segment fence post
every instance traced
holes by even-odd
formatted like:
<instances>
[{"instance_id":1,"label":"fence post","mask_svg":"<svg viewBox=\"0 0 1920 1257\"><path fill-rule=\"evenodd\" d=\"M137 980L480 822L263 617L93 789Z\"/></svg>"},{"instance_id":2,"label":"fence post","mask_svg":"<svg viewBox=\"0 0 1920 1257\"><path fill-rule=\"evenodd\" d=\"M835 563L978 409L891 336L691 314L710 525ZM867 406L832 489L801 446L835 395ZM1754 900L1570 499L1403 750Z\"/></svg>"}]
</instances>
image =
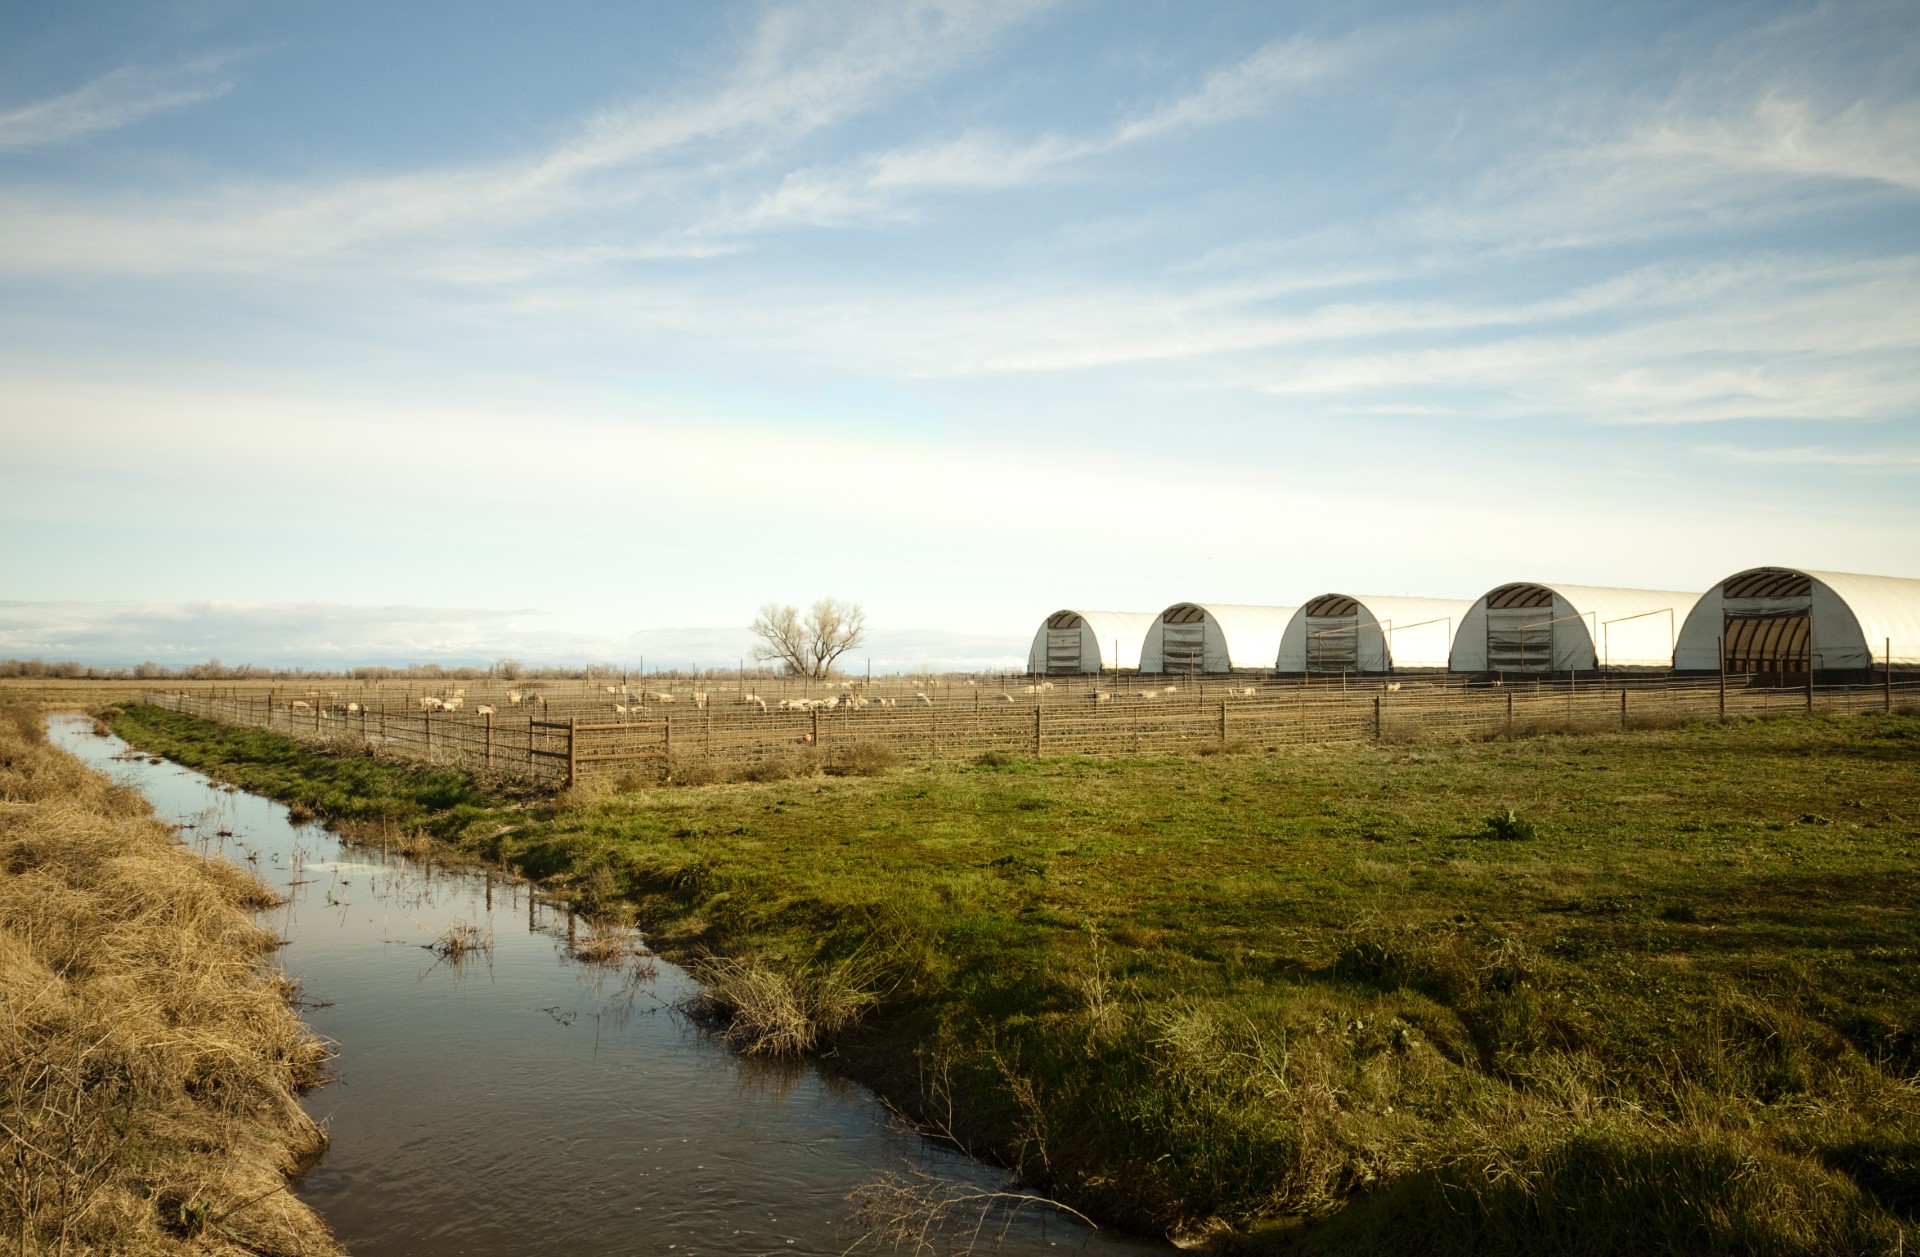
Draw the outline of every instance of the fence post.
<instances>
[{"instance_id":1,"label":"fence post","mask_svg":"<svg viewBox=\"0 0 1920 1257\"><path fill-rule=\"evenodd\" d=\"M578 763L577 756L577 717L569 716L568 723L567 787L571 788L576 784ZM670 724L667 732L670 739Z\"/></svg>"},{"instance_id":2,"label":"fence post","mask_svg":"<svg viewBox=\"0 0 1920 1257\"><path fill-rule=\"evenodd\" d=\"M1220 742L1224 745L1228 740L1228 717L1227 702L1223 700L1220 704L1219 721L1219 734Z\"/></svg>"},{"instance_id":3,"label":"fence post","mask_svg":"<svg viewBox=\"0 0 1920 1257\"><path fill-rule=\"evenodd\" d=\"M1622 731L1626 731L1628 724L1628 696L1624 685L1620 692L1620 727Z\"/></svg>"},{"instance_id":4,"label":"fence post","mask_svg":"<svg viewBox=\"0 0 1920 1257\"><path fill-rule=\"evenodd\" d=\"M423 724L426 761L430 764L432 762L431 711L422 714Z\"/></svg>"},{"instance_id":5,"label":"fence post","mask_svg":"<svg viewBox=\"0 0 1920 1257\"><path fill-rule=\"evenodd\" d=\"M1726 723L1726 661L1725 638L1722 636L1717 639L1717 647L1719 658L1718 697L1718 718L1721 723Z\"/></svg>"},{"instance_id":6,"label":"fence post","mask_svg":"<svg viewBox=\"0 0 1920 1257\"><path fill-rule=\"evenodd\" d=\"M1505 693L1506 721L1506 738L1510 742L1514 739L1514 703L1513 694L1511 690Z\"/></svg>"},{"instance_id":7,"label":"fence post","mask_svg":"<svg viewBox=\"0 0 1920 1257\"><path fill-rule=\"evenodd\" d=\"M1034 712L1034 753L1037 758L1043 754L1043 726L1042 722L1043 716L1042 709L1037 705Z\"/></svg>"},{"instance_id":8,"label":"fence post","mask_svg":"<svg viewBox=\"0 0 1920 1257\"><path fill-rule=\"evenodd\" d=\"M667 714L663 719L663 752L670 767L672 755L672 728L671 715Z\"/></svg>"},{"instance_id":9,"label":"fence post","mask_svg":"<svg viewBox=\"0 0 1920 1257\"><path fill-rule=\"evenodd\" d=\"M811 741L817 748L821 743L821 731L820 708L816 706L810 709L811 719Z\"/></svg>"},{"instance_id":10,"label":"fence post","mask_svg":"<svg viewBox=\"0 0 1920 1257\"><path fill-rule=\"evenodd\" d=\"M494 729L493 712L485 712L486 766L490 772L494 766Z\"/></svg>"},{"instance_id":11,"label":"fence post","mask_svg":"<svg viewBox=\"0 0 1920 1257\"><path fill-rule=\"evenodd\" d=\"M1892 672L1890 636L1885 639L1884 654L1884 696L1883 709L1887 714L1891 714L1892 698Z\"/></svg>"},{"instance_id":12,"label":"fence post","mask_svg":"<svg viewBox=\"0 0 1920 1257\"><path fill-rule=\"evenodd\" d=\"M1376 695L1373 699L1373 736L1376 741L1380 739L1382 734L1382 696Z\"/></svg>"}]
</instances>

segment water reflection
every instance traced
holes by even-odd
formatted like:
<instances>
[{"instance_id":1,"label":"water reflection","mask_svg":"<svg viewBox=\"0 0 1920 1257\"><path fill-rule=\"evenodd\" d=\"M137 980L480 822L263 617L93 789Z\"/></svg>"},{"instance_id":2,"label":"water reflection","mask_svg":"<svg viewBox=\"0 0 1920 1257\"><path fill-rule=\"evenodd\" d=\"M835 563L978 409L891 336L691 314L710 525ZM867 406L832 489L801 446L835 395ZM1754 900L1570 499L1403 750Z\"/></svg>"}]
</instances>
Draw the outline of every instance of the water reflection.
<instances>
[{"instance_id":1,"label":"water reflection","mask_svg":"<svg viewBox=\"0 0 1920 1257\"><path fill-rule=\"evenodd\" d=\"M946 1198L1000 1187L993 1174L902 1129L866 1091L809 1065L742 1060L670 1010L694 988L685 972L664 963L589 966L572 958L580 923L525 884L482 871L448 870L392 850L350 848L319 825L292 823L285 808L95 736L80 718L55 718L54 741L147 795L195 847L254 869L286 899L263 918L289 942L281 955L311 1026L338 1045L337 1081L306 1098L307 1108L330 1128L332 1147L298 1187L355 1254L633 1254L841 1254L861 1233L849 1220L848 1194L889 1174ZM998 1215L980 1234L981 1248L1013 1253L1166 1253L1166 1247L1093 1231L1039 1208ZM435 945L457 921L475 925L489 944L451 957Z\"/></svg>"}]
</instances>

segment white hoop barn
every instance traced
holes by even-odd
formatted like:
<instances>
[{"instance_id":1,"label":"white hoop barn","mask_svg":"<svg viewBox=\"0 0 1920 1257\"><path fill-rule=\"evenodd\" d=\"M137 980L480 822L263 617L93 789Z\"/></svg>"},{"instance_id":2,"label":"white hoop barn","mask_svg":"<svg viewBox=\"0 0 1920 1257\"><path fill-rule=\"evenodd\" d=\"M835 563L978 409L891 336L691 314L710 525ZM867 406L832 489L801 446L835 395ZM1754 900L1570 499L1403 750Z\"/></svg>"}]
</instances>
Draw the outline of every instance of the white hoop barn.
<instances>
[{"instance_id":1,"label":"white hoop barn","mask_svg":"<svg viewBox=\"0 0 1920 1257\"><path fill-rule=\"evenodd\" d=\"M1889 663L1895 668L1920 666L1920 580L1765 566L1730 575L1703 594L1680 630L1673 663L1677 672L1716 672L1722 667L1722 641L1726 670L1736 673L1805 674L1811 664L1815 672L1865 672Z\"/></svg>"},{"instance_id":2,"label":"white hoop barn","mask_svg":"<svg viewBox=\"0 0 1920 1257\"><path fill-rule=\"evenodd\" d=\"M1330 592L1310 600L1293 615L1280 642L1275 668L1279 673L1383 673L1399 670L1446 670L1454 638L1472 602L1468 600L1383 596L1354 596Z\"/></svg>"},{"instance_id":3,"label":"white hoop barn","mask_svg":"<svg viewBox=\"0 0 1920 1257\"><path fill-rule=\"evenodd\" d=\"M1283 633L1298 608L1182 602L1167 608L1155 617L1144 638L1140 661L1141 672L1177 675L1223 673L1238 671L1271 672Z\"/></svg>"},{"instance_id":4,"label":"white hoop barn","mask_svg":"<svg viewBox=\"0 0 1920 1257\"><path fill-rule=\"evenodd\" d=\"M1148 612L1121 612L1063 609L1048 616L1037 631L1030 649L1028 672L1042 674L1086 674L1139 667L1141 644L1156 616Z\"/></svg>"},{"instance_id":5,"label":"white hoop barn","mask_svg":"<svg viewBox=\"0 0 1920 1257\"><path fill-rule=\"evenodd\" d=\"M1469 674L1590 672L1602 668L1671 669L1681 623L1701 596L1696 593L1517 582L1496 587L1471 604L1452 647L1450 670Z\"/></svg>"}]
</instances>

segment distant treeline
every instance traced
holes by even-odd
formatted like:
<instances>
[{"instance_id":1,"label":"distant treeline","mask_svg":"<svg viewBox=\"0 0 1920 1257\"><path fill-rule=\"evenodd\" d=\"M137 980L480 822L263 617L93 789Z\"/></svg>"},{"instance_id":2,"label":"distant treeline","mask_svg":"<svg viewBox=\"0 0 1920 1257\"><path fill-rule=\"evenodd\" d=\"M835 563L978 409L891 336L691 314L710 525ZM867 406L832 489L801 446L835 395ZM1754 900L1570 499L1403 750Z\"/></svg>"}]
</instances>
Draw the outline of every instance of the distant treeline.
<instances>
[{"instance_id":1,"label":"distant treeline","mask_svg":"<svg viewBox=\"0 0 1920 1257\"><path fill-rule=\"evenodd\" d=\"M35 659L0 659L0 678L61 679L243 680L340 679L364 681L385 680L586 680L628 676L628 670L613 664L531 667L507 657L484 666L455 666L424 664L326 669L223 664L218 658L173 668L150 661L124 668L75 662ZM741 668L648 669L646 676L673 679L711 679L740 677ZM744 670L747 678L769 679L780 675L776 668L757 666Z\"/></svg>"}]
</instances>

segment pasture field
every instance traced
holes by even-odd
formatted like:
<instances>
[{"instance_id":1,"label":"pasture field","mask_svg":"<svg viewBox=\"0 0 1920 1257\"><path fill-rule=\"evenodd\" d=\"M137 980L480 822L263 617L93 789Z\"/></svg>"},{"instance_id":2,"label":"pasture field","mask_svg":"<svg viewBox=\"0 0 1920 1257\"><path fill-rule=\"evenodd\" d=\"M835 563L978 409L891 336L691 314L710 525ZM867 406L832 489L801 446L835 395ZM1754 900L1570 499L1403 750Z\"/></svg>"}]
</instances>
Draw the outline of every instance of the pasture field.
<instances>
[{"instance_id":1,"label":"pasture field","mask_svg":"<svg viewBox=\"0 0 1920 1257\"><path fill-rule=\"evenodd\" d=\"M1490 680L1441 674L1296 678L1242 675L1188 678L1124 674L1095 677L924 676L815 682L780 678L651 679L644 685L557 682L530 688L494 682L230 686L220 683L144 691L130 700L343 748L353 746L554 788L592 781L703 784L776 775L805 760L833 767L881 748L895 759L968 762L982 754L1142 756L1369 741L1424 742L1667 726L1702 718L1892 711L1920 700L1920 677L1882 677L1878 683L1825 683L1815 688L1658 674Z\"/></svg>"},{"instance_id":2,"label":"pasture field","mask_svg":"<svg viewBox=\"0 0 1920 1257\"><path fill-rule=\"evenodd\" d=\"M1920 717L1872 713L1425 745L1197 747L1206 754L871 763L765 781L663 789L588 782L569 794L509 796L449 770L425 771L144 706L115 720L131 743L379 835L418 834L547 880L593 914L636 915L662 950L708 968L713 1004L745 1051L813 1047L877 1088L938 1135L1012 1167L1026 1182L1111 1224L1258 1251L1441 1253L1894 1253L1914 1241L1920 1203Z\"/></svg>"}]
</instances>

